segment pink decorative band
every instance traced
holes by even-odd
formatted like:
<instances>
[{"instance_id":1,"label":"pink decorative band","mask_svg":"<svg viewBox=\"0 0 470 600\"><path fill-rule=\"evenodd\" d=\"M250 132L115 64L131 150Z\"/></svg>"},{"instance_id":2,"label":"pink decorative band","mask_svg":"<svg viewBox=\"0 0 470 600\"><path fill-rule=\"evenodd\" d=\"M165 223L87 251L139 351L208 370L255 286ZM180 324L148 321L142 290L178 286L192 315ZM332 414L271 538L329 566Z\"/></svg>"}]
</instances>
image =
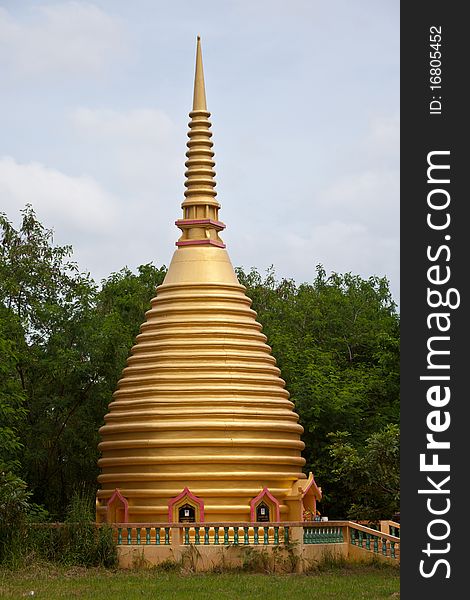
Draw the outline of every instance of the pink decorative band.
<instances>
[{"instance_id":1,"label":"pink decorative band","mask_svg":"<svg viewBox=\"0 0 470 600\"><path fill-rule=\"evenodd\" d=\"M206 245L217 246L215 247L225 248L226 246L223 242L219 242L215 240L207 239L202 239L200 240L191 240L177 241L175 244L178 246L189 246Z\"/></svg>"},{"instance_id":2,"label":"pink decorative band","mask_svg":"<svg viewBox=\"0 0 470 600\"><path fill-rule=\"evenodd\" d=\"M210 219L178 219L175 223L178 227L182 226L205 225L211 225L219 230L223 230L227 226L223 222L217 221Z\"/></svg>"}]
</instances>

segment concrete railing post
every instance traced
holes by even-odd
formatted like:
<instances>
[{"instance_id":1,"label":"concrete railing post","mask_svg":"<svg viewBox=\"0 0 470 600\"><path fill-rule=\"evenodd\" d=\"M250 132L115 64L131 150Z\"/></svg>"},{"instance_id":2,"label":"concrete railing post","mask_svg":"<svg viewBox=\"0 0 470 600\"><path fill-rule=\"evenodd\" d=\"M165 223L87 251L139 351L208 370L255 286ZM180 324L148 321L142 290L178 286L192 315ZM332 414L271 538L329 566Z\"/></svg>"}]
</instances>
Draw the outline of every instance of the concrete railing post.
<instances>
[{"instance_id":1,"label":"concrete railing post","mask_svg":"<svg viewBox=\"0 0 470 600\"><path fill-rule=\"evenodd\" d=\"M170 545L174 560L177 561L179 560L182 553L181 542L180 536L183 529L176 527L171 527L170 534Z\"/></svg>"},{"instance_id":2,"label":"concrete railing post","mask_svg":"<svg viewBox=\"0 0 470 600\"><path fill-rule=\"evenodd\" d=\"M381 520L380 523L380 532L388 534L390 533L390 529L389 522L388 520Z\"/></svg>"},{"instance_id":3,"label":"concrete railing post","mask_svg":"<svg viewBox=\"0 0 470 600\"><path fill-rule=\"evenodd\" d=\"M294 554L298 558L296 566L296 573L302 573L304 569L303 550L303 526L293 526L289 528L290 540L289 540L292 545L293 550Z\"/></svg>"}]
</instances>

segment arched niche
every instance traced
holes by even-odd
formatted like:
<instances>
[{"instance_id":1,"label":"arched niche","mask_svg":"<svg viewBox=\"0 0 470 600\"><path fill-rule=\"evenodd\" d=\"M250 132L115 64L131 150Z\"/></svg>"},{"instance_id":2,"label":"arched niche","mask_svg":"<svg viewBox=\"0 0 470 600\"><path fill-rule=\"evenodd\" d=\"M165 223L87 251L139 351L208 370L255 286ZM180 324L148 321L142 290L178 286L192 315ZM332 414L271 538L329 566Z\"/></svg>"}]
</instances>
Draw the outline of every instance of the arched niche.
<instances>
[{"instance_id":1,"label":"arched niche","mask_svg":"<svg viewBox=\"0 0 470 600\"><path fill-rule=\"evenodd\" d=\"M117 487L114 492L107 502L106 519L107 523L128 523L128 507L129 509L128 501L122 494Z\"/></svg>"},{"instance_id":2,"label":"arched niche","mask_svg":"<svg viewBox=\"0 0 470 600\"><path fill-rule=\"evenodd\" d=\"M181 493L169 500L168 507L168 520L170 523L179 522L196 522L200 523L204 522L204 504L203 500L195 495L186 487L185 487Z\"/></svg>"},{"instance_id":3,"label":"arched niche","mask_svg":"<svg viewBox=\"0 0 470 600\"><path fill-rule=\"evenodd\" d=\"M322 496L321 488L316 483L312 473L310 472L307 481L304 480L298 488L300 495L301 507L303 520L307 521L319 519L319 513L317 509L317 501L321 500Z\"/></svg>"},{"instance_id":4,"label":"arched niche","mask_svg":"<svg viewBox=\"0 0 470 600\"><path fill-rule=\"evenodd\" d=\"M266 486L257 496L250 501L250 518L251 522L257 522L259 516L261 522L265 521L278 522L280 521L280 503L271 493Z\"/></svg>"}]
</instances>

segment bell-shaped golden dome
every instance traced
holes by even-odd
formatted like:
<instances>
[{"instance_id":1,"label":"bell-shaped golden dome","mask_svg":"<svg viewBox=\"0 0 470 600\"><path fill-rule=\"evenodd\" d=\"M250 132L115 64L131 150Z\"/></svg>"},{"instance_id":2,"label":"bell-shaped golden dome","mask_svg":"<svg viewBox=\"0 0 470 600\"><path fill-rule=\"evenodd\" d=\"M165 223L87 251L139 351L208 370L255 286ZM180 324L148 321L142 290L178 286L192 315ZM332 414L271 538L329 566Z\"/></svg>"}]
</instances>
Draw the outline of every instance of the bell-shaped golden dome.
<instances>
[{"instance_id":1,"label":"bell-shaped golden dome","mask_svg":"<svg viewBox=\"0 0 470 600\"><path fill-rule=\"evenodd\" d=\"M102 439L97 513L98 519L137 522L162 522L178 520L185 512L198 521L212 522L257 520L262 517L256 511L258 504L268 511L270 520L287 520L300 518L302 489L293 494L297 480L304 479L301 435L303 431L273 356L243 287L238 281L219 233L226 226L218 220L219 205L215 198L214 167L209 117L206 106L200 42L198 37L194 99L189 132L186 188L182 219L176 222L182 233L165 279L157 291L122 375L100 432ZM111 511L117 497L122 511Z\"/></svg>"}]
</instances>

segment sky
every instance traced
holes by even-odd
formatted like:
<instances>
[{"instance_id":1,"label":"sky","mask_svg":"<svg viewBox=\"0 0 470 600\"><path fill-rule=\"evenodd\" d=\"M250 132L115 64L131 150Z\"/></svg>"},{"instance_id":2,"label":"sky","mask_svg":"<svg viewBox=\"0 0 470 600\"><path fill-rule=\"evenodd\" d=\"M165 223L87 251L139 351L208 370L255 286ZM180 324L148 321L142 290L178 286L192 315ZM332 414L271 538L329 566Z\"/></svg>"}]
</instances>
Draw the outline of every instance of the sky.
<instances>
[{"instance_id":1,"label":"sky","mask_svg":"<svg viewBox=\"0 0 470 600\"><path fill-rule=\"evenodd\" d=\"M273 264L278 277L294 278L297 283L313 280L317 263L330 272L387 277L396 303L399 299L399 0L225 0L93 0L0 0L0 211L18 226L21 209L30 202L43 225L54 230L54 243L73 245L75 261L98 281L126 266L133 270L141 264L169 265L179 233L173 222L182 216L187 125L192 99L196 36L201 34L208 108L211 113L220 219L228 225L222 235L234 266L255 267L262 272Z\"/></svg>"}]
</instances>

